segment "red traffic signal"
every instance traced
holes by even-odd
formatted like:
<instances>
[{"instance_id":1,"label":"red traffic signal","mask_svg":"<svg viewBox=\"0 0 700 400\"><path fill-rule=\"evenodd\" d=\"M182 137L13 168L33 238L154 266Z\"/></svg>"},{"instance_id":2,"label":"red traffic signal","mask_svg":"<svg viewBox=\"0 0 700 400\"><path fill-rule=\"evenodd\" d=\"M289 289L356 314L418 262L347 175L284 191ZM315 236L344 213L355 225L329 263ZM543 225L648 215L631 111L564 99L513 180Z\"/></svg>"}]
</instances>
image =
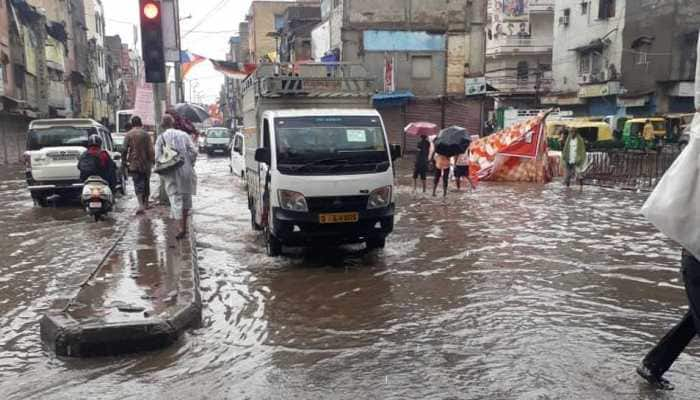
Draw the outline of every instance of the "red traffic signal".
<instances>
[{"instance_id":1,"label":"red traffic signal","mask_svg":"<svg viewBox=\"0 0 700 400\"><path fill-rule=\"evenodd\" d=\"M160 12L159 6L157 3L153 2L147 2L143 5L142 10L143 16L147 19L152 20L158 17Z\"/></svg>"}]
</instances>

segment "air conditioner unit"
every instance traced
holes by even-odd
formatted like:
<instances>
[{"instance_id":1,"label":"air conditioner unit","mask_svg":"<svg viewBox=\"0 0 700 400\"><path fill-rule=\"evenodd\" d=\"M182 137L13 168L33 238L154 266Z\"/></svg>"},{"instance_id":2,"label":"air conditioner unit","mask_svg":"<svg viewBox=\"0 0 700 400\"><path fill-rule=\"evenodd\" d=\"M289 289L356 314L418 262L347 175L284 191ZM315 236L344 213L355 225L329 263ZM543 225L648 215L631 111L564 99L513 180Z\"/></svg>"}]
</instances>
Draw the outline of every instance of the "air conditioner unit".
<instances>
[{"instance_id":1,"label":"air conditioner unit","mask_svg":"<svg viewBox=\"0 0 700 400\"><path fill-rule=\"evenodd\" d=\"M581 84L586 84L591 82L591 75L589 74L580 74L579 76L578 83Z\"/></svg>"},{"instance_id":2,"label":"air conditioner unit","mask_svg":"<svg viewBox=\"0 0 700 400\"><path fill-rule=\"evenodd\" d=\"M566 16L561 16L559 19L559 25L561 25L568 26L570 21L570 17L565 15Z\"/></svg>"}]
</instances>

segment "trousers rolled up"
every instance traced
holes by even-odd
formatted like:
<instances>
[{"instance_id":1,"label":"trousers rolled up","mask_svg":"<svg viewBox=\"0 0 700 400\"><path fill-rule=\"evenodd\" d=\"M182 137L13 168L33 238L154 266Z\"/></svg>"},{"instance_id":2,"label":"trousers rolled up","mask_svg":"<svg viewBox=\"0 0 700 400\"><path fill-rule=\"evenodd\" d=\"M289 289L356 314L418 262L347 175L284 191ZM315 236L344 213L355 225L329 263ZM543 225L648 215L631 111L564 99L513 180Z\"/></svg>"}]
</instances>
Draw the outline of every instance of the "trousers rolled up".
<instances>
[{"instance_id":1,"label":"trousers rolled up","mask_svg":"<svg viewBox=\"0 0 700 400\"><path fill-rule=\"evenodd\" d=\"M643 363L655 376L661 376L668 370L690 342L698 333L700 326L700 262L684 249L681 264L681 271L683 278L689 305L689 309L683 317L658 343L644 358Z\"/></svg>"}]
</instances>

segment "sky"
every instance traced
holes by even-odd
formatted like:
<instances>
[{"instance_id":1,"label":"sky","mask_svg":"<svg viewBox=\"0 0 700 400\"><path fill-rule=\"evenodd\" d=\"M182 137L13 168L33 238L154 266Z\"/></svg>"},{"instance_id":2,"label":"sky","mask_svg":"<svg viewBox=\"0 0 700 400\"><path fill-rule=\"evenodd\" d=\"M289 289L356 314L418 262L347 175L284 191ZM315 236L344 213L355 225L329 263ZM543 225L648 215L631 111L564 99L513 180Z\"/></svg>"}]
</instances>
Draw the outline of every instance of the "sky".
<instances>
[{"instance_id":1,"label":"sky","mask_svg":"<svg viewBox=\"0 0 700 400\"><path fill-rule=\"evenodd\" d=\"M228 48L228 41L231 36L237 35L238 24L243 21L250 6L251 0L180 0L181 33L182 37L182 49L205 57L217 59L224 59ZM139 30L139 0L102 0L105 14L106 30L108 35L119 35L124 43L128 43L131 48L134 42L134 32ZM185 87L185 99L189 100L191 84L194 93L199 93L203 103L214 103L217 99L224 80L223 75L214 70L209 62L203 62L193 68L186 78ZM136 47L140 54L140 44Z\"/></svg>"}]
</instances>

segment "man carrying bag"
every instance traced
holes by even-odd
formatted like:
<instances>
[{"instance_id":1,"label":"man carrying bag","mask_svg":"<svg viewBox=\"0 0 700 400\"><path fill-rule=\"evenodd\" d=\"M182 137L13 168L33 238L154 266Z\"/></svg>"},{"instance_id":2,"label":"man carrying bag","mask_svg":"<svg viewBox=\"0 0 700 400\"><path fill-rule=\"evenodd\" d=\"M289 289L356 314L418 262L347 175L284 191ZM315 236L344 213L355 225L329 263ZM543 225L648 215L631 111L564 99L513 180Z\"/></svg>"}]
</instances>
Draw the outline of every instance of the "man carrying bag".
<instances>
[{"instance_id":1,"label":"man carrying bag","mask_svg":"<svg viewBox=\"0 0 700 400\"><path fill-rule=\"evenodd\" d=\"M696 114L691 125L689 143L663 177L642 208L642 212L659 230L678 243L683 246L681 269L689 305L689 309L679 323L673 327L645 357L636 372L655 388L672 391L673 385L663 376L687 345L700 331L700 262L698 258L700 254L700 60L699 58L696 73ZM700 40L697 51L700 55Z\"/></svg>"}]
</instances>

